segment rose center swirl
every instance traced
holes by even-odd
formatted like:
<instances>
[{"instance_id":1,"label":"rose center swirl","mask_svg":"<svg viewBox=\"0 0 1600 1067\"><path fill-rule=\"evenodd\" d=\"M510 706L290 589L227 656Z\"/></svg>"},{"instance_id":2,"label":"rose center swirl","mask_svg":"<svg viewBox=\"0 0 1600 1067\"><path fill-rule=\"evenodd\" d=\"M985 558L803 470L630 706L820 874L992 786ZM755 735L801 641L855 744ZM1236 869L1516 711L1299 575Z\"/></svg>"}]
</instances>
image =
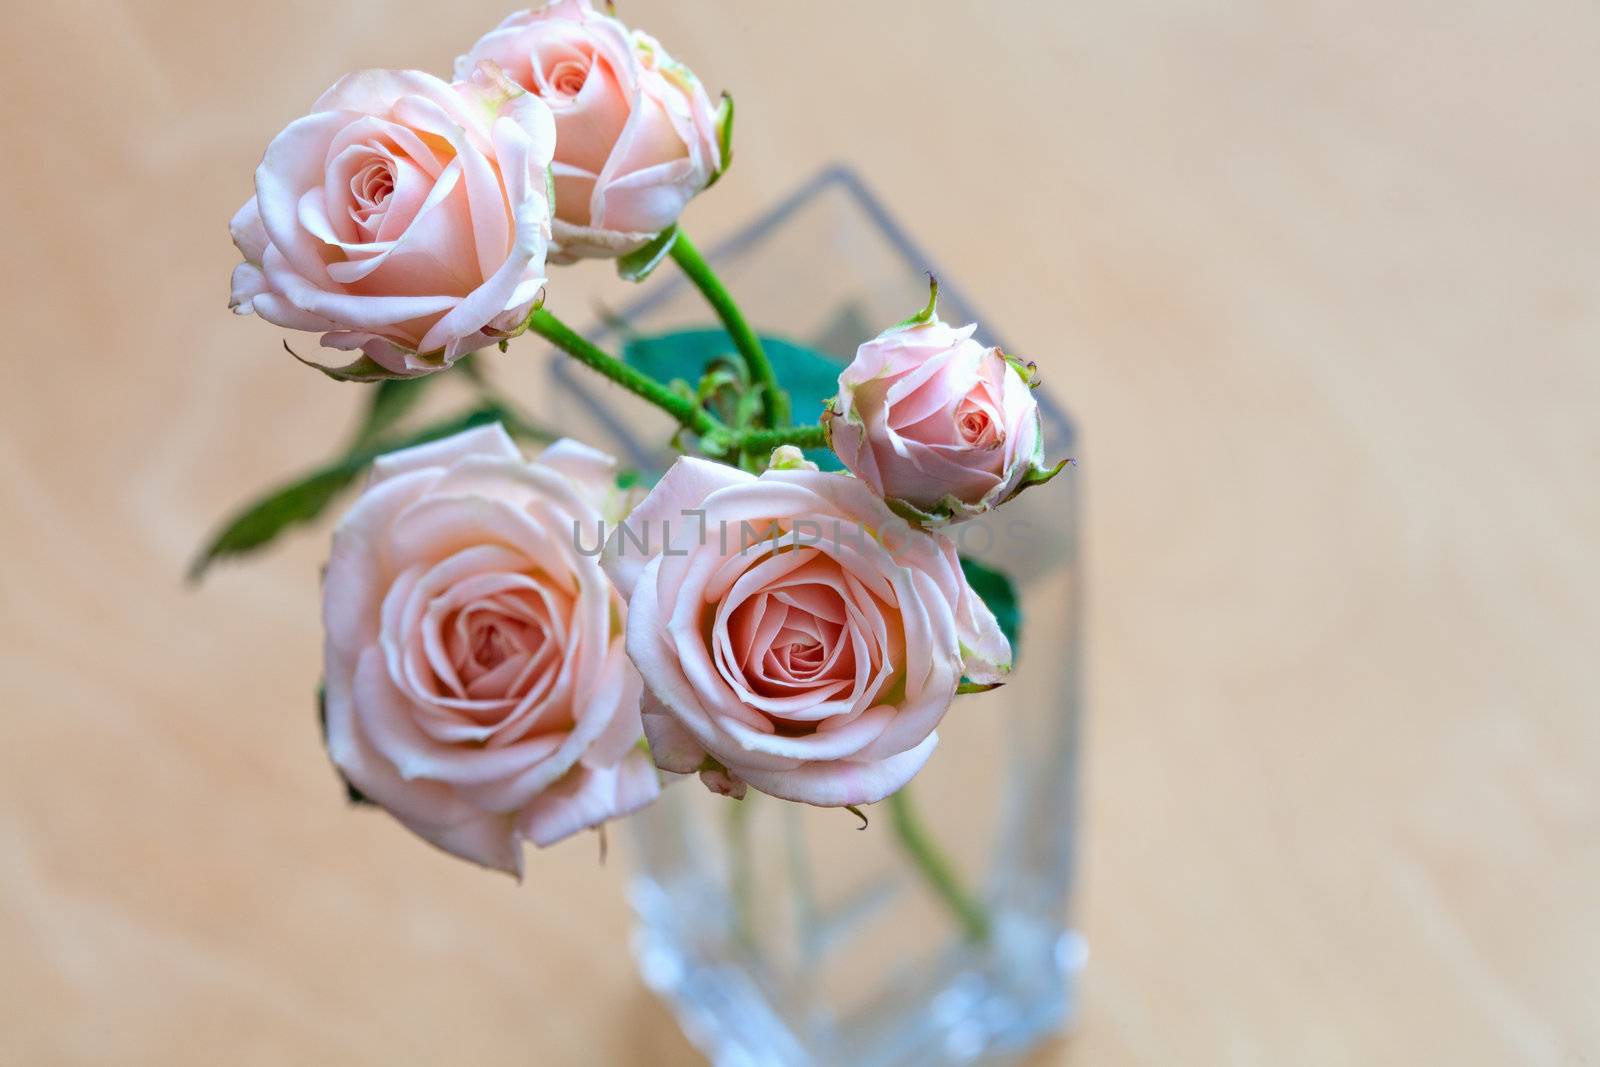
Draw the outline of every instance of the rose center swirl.
<instances>
[{"instance_id":1,"label":"rose center swirl","mask_svg":"<svg viewBox=\"0 0 1600 1067\"><path fill-rule=\"evenodd\" d=\"M553 64L547 75L547 81L553 92L563 98L570 99L577 96L586 84L592 65L592 58L585 56L565 59Z\"/></svg>"}]
</instances>

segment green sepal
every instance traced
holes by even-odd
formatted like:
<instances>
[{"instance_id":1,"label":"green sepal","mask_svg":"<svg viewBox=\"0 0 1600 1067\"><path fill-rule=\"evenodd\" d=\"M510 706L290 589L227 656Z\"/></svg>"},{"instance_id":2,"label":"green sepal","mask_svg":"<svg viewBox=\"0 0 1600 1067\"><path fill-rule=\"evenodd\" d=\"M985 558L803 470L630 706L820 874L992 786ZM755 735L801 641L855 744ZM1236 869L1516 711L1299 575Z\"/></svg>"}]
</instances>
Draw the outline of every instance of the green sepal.
<instances>
[{"instance_id":1,"label":"green sepal","mask_svg":"<svg viewBox=\"0 0 1600 1067\"><path fill-rule=\"evenodd\" d=\"M1019 482L1016 488L1008 499L1014 499L1024 491L1048 483L1069 466L1076 466L1076 460L1072 458L1064 458L1052 466L1044 466L1036 463Z\"/></svg>"},{"instance_id":2,"label":"green sepal","mask_svg":"<svg viewBox=\"0 0 1600 1067\"><path fill-rule=\"evenodd\" d=\"M908 502L895 498L886 498L884 502L894 514L914 526L926 529L936 528L949 522L949 516L924 511Z\"/></svg>"},{"instance_id":3,"label":"green sepal","mask_svg":"<svg viewBox=\"0 0 1600 1067\"><path fill-rule=\"evenodd\" d=\"M1039 466L1031 467L1020 483L1017 490L1020 494L1022 489L1045 484L1051 481L1067 467L1076 465L1076 460L1070 457L1062 459L1052 466L1047 467Z\"/></svg>"},{"instance_id":4,"label":"green sepal","mask_svg":"<svg viewBox=\"0 0 1600 1067\"><path fill-rule=\"evenodd\" d=\"M1031 389L1037 389L1041 381L1038 371L1037 362L1030 360L1025 360L1011 355L997 348L996 350L1005 362L1017 372L1025 384Z\"/></svg>"},{"instance_id":5,"label":"green sepal","mask_svg":"<svg viewBox=\"0 0 1600 1067\"><path fill-rule=\"evenodd\" d=\"M674 224L661 232L639 249L619 257L616 261L618 275L626 281L641 282L668 256L678 235L678 226Z\"/></svg>"},{"instance_id":6,"label":"green sepal","mask_svg":"<svg viewBox=\"0 0 1600 1067\"><path fill-rule=\"evenodd\" d=\"M1035 413L1035 425L1036 429L1034 454L1031 458L1029 468L1017 485L1010 497L1014 497L1024 490L1048 483L1069 466L1076 466L1076 460L1072 458L1065 458L1052 465L1046 465L1044 457L1044 437L1042 415Z\"/></svg>"},{"instance_id":7,"label":"green sepal","mask_svg":"<svg viewBox=\"0 0 1600 1067\"><path fill-rule=\"evenodd\" d=\"M957 695L968 695L988 692L1002 687L1005 683L1001 682L987 683L977 683L962 679L957 688Z\"/></svg>"},{"instance_id":8,"label":"green sepal","mask_svg":"<svg viewBox=\"0 0 1600 1067\"><path fill-rule=\"evenodd\" d=\"M896 324L892 329L901 329L924 325L937 320L937 305L939 286L937 278L930 272L928 276L929 281L930 295L926 306L914 315Z\"/></svg>"},{"instance_id":9,"label":"green sepal","mask_svg":"<svg viewBox=\"0 0 1600 1067\"><path fill-rule=\"evenodd\" d=\"M953 495L948 494L930 509L925 510L907 501L889 498L886 503L895 514L913 525L923 529L932 530L982 515L1004 501L986 502L975 505L963 501Z\"/></svg>"},{"instance_id":10,"label":"green sepal","mask_svg":"<svg viewBox=\"0 0 1600 1067\"><path fill-rule=\"evenodd\" d=\"M542 287L536 297L527 315L515 329L504 334L499 341L500 351L505 352L508 348L508 341L520 336L532 328L532 324L535 317L544 307L547 301L548 293L547 287Z\"/></svg>"},{"instance_id":11,"label":"green sepal","mask_svg":"<svg viewBox=\"0 0 1600 1067\"><path fill-rule=\"evenodd\" d=\"M852 804L844 805L844 809L855 816L860 820L861 824L857 829L859 831L864 831L868 829L870 821L866 815L859 806Z\"/></svg>"},{"instance_id":12,"label":"green sepal","mask_svg":"<svg viewBox=\"0 0 1600 1067\"><path fill-rule=\"evenodd\" d=\"M1004 498L991 501L986 500L976 505L966 503L951 495L946 495L932 510L924 510L904 500L891 498L884 501L893 513L915 526L925 529L936 529L956 522L974 518L996 508L1013 499L1024 490L1048 483L1067 467L1076 465L1075 459L1067 458L1047 467L1035 460L1027 472Z\"/></svg>"},{"instance_id":13,"label":"green sepal","mask_svg":"<svg viewBox=\"0 0 1600 1067\"><path fill-rule=\"evenodd\" d=\"M290 355L303 364L319 371L333 380L343 382L370 383L419 376L397 374L385 368L367 356L363 355L350 363L342 366L332 367L301 357L285 340L282 345Z\"/></svg>"},{"instance_id":14,"label":"green sepal","mask_svg":"<svg viewBox=\"0 0 1600 1067\"><path fill-rule=\"evenodd\" d=\"M715 184L730 166L732 157L732 139L735 110L733 97L729 92L723 91L715 117L720 160L720 166L706 184L707 190Z\"/></svg>"}]
</instances>

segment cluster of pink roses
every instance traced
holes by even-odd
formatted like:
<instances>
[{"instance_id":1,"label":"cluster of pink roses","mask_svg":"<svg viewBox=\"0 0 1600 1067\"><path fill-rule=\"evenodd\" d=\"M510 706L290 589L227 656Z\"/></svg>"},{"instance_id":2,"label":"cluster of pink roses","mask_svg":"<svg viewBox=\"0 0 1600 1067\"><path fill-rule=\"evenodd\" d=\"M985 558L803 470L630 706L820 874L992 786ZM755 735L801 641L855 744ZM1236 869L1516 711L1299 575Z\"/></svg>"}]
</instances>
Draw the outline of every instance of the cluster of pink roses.
<instances>
[{"instance_id":1,"label":"cluster of pink roses","mask_svg":"<svg viewBox=\"0 0 1600 1067\"><path fill-rule=\"evenodd\" d=\"M332 371L347 378L413 376L441 369L479 347L518 334L544 290L546 265L592 256L617 256L641 247L676 221L685 204L724 170L731 105L714 108L693 72L672 60L654 39L594 10L588 0L557 0L538 11L514 14L457 60L453 84L421 71L367 70L343 77L271 142L256 173L256 195L236 214L230 230L244 260L234 271L231 306L292 329L320 332L323 346L364 352L365 359Z\"/></svg>"},{"instance_id":2,"label":"cluster of pink roses","mask_svg":"<svg viewBox=\"0 0 1600 1067\"><path fill-rule=\"evenodd\" d=\"M822 472L785 444L759 474L706 459L682 457L642 499L619 488L613 459L567 439L528 459L497 424L381 457L364 492L336 529L324 585L326 726L329 754L353 787L435 845L484 865L520 874L522 840L542 846L639 809L659 795L659 771L698 775L711 790L739 797L748 789L825 807L874 803L900 790L930 757L939 724L961 687L998 684L1013 656L990 608L970 589L944 524L973 517L1047 477L1032 370L937 318L935 287L927 309L860 346L817 430L853 473ZM546 263L626 254L650 244L727 165L727 109L714 110L698 81L650 38L576 0L510 16L457 61L453 84L417 71L367 71L344 78L270 144L232 232L245 260L234 273L232 306L364 355L332 373L346 378L417 377L522 330L543 298ZM609 529L602 553L582 546Z\"/></svg>"}]
</instances>

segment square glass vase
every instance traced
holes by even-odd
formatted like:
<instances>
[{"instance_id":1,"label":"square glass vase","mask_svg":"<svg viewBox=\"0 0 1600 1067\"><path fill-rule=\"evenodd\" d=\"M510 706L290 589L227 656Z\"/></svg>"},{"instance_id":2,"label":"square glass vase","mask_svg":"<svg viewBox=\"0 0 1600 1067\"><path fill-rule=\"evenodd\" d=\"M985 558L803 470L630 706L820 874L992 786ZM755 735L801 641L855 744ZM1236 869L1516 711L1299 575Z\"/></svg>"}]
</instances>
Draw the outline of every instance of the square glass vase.
<instances>
[{"instance_id":1,"label":"square glass vase","mask_svg":"<svg viewBox=\"0 0 1600 1067\"><path fill-rule=\"evenodd\" d=\"M1080 645L1077 485L1072 469L1046 487L1028 491L990 515L947 529L963 553L1009 575L1022 612L1015 668L1003 689L958 698L939 727L939 747L908 789L929 841L985 915L984 936L974 934L908 856L886 804L868 805L866 829L849 812L783 802L751 791L742 802L714 795L691 776L668 784L657 804L628 820L636 866L629 893L638 921L632 944L642 978L671 1007L688 1038L718 1067L918 1067L1013 1061L1069 1025L1085 946L1069 925L1076 839ZM859 344L925 304L929 272L940 280L940 315L952 323L978 322L979 341L1006 346L966 301L957 278L940 273L851 170L833 166L706 254L759 333L794 341L846 364ZM650 477L665 469L674 456L658 413L554 353L548 369L564 422ZM668 261L632 292L636 299L590 336L611 345L624 330L646 335L716 325L701 296ZM1039 390L1049 459L1073 454L1073 425L1051 398L1048 360ZM796 409L795 421L812 421L820 412Z\"/></svg>"}]
</instances>

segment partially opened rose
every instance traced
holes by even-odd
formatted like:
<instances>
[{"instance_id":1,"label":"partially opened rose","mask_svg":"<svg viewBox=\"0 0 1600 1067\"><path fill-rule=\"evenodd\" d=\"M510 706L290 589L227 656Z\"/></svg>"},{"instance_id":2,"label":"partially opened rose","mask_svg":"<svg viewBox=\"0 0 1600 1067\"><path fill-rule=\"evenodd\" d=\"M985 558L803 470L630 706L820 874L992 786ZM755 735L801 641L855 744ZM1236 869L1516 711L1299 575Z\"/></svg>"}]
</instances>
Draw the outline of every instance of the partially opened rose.
<instances>
[{"instance_id":1,"label":"partially opened rose","mask_svg":"<svg viewBox=\"0 0 1600 1067\"><path fill-rule=\"evenodd\" d=\"M936 316L937 287L926 310L860 346L853 361L839 376L839 393L824 416L830 444L843 463L905 516L926 526L972 517L1001 504L1027 485L1045 482L1061 468L1044 468L1041 417L1032 391L1033 372L992 347L974 341L975 326L953 327Z\"/></svg>"},{"instance_id":2,"label":"partially opened rose","mask_svg":"<svg viewBox=\"0 0 1600 1067\"><path fill-rule=\"evenodd\" d=\"M1010 663L1011 652L990 611L966 584L951 541L898 520L863 482L847 475L806 469L769 470L759 477L705 460L681 457L606 545L607 569L629 597L628 650L646 680L644 726L657 766L678 773L698 771L714 791L742 794L746 785L781 798L826 806L870 803L896 792L923 766L937 742L936 727L949 708L963 674L978 682L997 682Z\"/></svg>"},{"instance_id":3,"label":"partially opened rose","mask_svg":"<svg viewBox=\"0 0 1600 1067\"><path fill-rule=\"evenodd\" d=\"M542 290L550 226L547 171L557 135L547 106L484 66L456 87L421 72L370 70L345 76L271 142L256 173L256 194L235 216L230 231L245 261L234 272L231 304L239 314L255 313L279 326L322 333L324 346L364 352L366 358L334 371L337 376L361 379L424 374L445 367L464 354L520 331Z\"/></svg>"},{"instance_id":4,"label":"partially opened rose","mask_svg":"<svg viewBox=\"0 0 1600 1067\"><path fill-rule=\"evenodd\" d=\"M554 168L556 203L552 261L565 262L582 257L612 257L637 249L675 222L690 199L717 178L726 166L731 107L714 108L700 82L689 69L674 61L655 40L596 10L588 0L556 0L542 8L512 14L456 61L458 79L484 60L493 62L518 84L541 97L554 112L557 134Z\"/></svg>"},{"instance_id":5,"label":"partially opened rose","mask_svg":"<svg viewBox=\"0 0 1600 1067\"><path fill-rule=\"evenodd\" d=\"M578 533L621 517L612 460L573 441L558 441L529 463L497 424L383 457L376 463L372 482L336 530L324 585L326 724L329 755L354 787L428 841L463 858L521 876L521 840L543 846L645 806L658 795L657 773L640 747L640 680L624 651L625 605L594 557L579 550Z\"/></svg>"}]
</instances>

